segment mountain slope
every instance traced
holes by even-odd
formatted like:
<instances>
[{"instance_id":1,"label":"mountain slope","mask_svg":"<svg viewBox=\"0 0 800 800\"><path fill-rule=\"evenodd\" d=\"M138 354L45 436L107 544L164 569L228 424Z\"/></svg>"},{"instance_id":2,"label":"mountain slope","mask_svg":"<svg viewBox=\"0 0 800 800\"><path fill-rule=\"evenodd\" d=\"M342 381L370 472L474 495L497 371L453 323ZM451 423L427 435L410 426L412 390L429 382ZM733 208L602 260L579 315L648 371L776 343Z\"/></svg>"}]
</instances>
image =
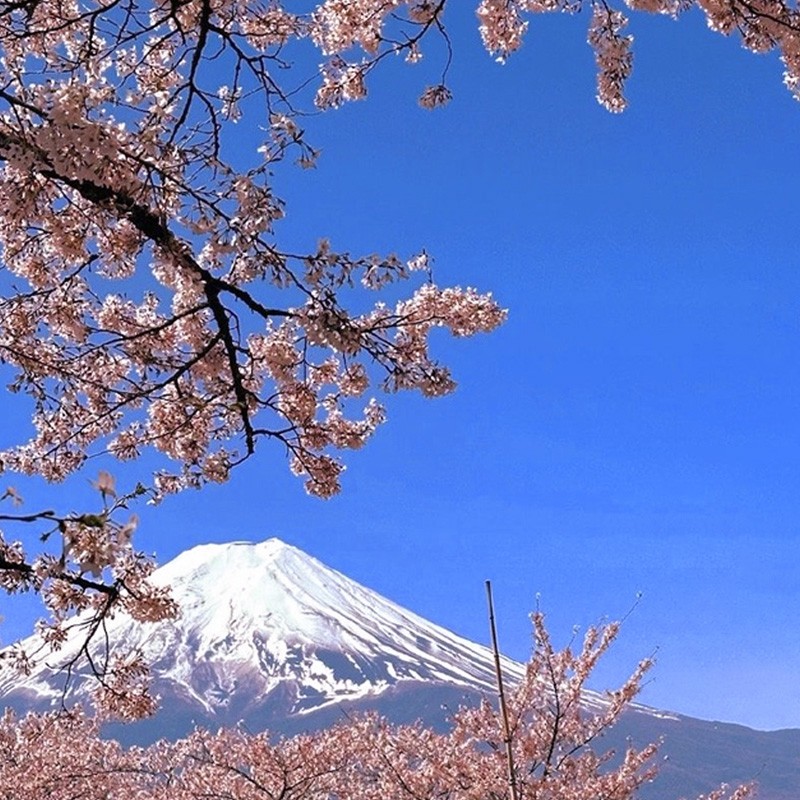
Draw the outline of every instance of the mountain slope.
<instances>
[{"instance_id":1,"label":"mountain slope","mask_svg":"<svg viewBox=\"0 0 800 800\"><path fill-rule=\"evenodd\" d=\"M270 729L285 734L324 727L353 711L374 709L399 723L419 718L441 729L457 706L496 696L492 652L415 615L289 545L273 539L257 544L202 545L186 552L155 572L154 581L171 585L182 612L180 618L142 626L122 616L108 624L109 641L141 649L152 665L155 691L163 701L156 717L132 725L109 727L109 734L128 743L145 743L161 737L179 738L197 724L213 727L243 722L250 730ZM623 752L628 738L640 745L663 738L662 755L666 758L659 779L641 792L644 800L670 800L709 791L723 782L759 781L761 800L794 800L800 796L800 731L757 732L740 726L707 722L635 705L598 746ZM58 669L81 645L77 638L26 677L0 672L0 703L20 710L57 708L61 704L64 676ZM79 673L67 692L67 702L86 698L92 683ZM521 678L524 666L504 659L504 672L510 683ZM586 697L589 705L604 702L599 694Z\"/></svg>"},{"instance_id":2,"label":"mountain slope","mask_svg":"<svg viewBox=\"0 0 800 800\"><path fill-rule=\"evenodd\" d=\"M109 639L140 650L152 665L158 691L177 697L225 723L237 721L231 715L251 711L267 699L281 699L281 714L302 714L345 700L352 701L381 693L391 687L411 682L442 683L481 692L493 690L494 676L491 652L419 617L275 538L258 544L202 545L186 552L158 570L152 580L171 587L182 612L179 619L143 625L121 616L108 622ZM64 678L57 669L74 655L82 642L77 636L28 676L0 675L0 698L23 693L35 707L59 705ZM71 701L85 698L92 682L79 675L66 697ZM503 665L511 681L522 676L522 666L507 659ZM33 650L36 636L25 642Z\"/></svg>"}]
</instances>

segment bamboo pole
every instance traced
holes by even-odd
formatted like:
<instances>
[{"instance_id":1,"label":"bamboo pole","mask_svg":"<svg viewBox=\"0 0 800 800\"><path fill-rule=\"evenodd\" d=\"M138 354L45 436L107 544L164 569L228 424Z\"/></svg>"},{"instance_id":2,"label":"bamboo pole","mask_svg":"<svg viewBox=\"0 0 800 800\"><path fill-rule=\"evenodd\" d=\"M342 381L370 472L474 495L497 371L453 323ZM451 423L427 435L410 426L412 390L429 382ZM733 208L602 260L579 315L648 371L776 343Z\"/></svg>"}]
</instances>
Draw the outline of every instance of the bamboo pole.
<instances>
[{"instance_id":1,"label":"bamboo pole","mask_svg":"<svg viewBox=\"0 0 800 800\"><path fill-rule=\"evenodd\" d=\"M485 583L486 587L490 627L496 674L500 707L503 724L504 741L508 771L508 778L511 800L518 800L518 795L512 745L512 737L509 722L504 690L502 676L501 663L496 630L491 583L488 579Z\"/></svg>"}]
</instances>

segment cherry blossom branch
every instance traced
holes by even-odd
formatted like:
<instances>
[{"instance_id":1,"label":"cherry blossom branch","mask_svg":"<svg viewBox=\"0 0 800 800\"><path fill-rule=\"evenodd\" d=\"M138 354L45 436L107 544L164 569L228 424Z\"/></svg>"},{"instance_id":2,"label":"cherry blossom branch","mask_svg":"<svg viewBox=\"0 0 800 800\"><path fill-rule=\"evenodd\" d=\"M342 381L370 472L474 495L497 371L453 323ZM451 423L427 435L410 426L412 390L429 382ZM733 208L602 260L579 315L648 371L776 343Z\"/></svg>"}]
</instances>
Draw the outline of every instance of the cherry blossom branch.
<instances>
[{"instance_id":1,"label":"cherry blossom branch","mask_svg":"<svg viewBox=\"0 0 800 800\"><path fill-rule=\"evenodd\" d=\"M63 571L49 573L48 577L54 580L59 580L84 590L91 590L105 594L114 599L118 597L120 592L119 586L102 583L85 578L81 575ZM9 560L0 554L0 571L18 574L26 579L34 578L38 572L37 568L30 563ZM23 517L21 521L29 521Z\"/></svg>"},{"instance_id":2,"label":"cherry blossom branch","mask_svg":"<svg viewBox=\"0 0 800 800\"><path fill-rule=\"evenodd\" d=\"M177 608L166 589L155 587L147 581L154 568L152 560L132 549L131 540L139 520L134 514L123 524L114 517L133 500L147 492L140 485L127 495L117 496L113 478L102 470L94 485L101 495L103 507L98 513L58 515L52 509L29 514L2 514L0 520L15 524L56 523L40 537L45 542L55 530L59 532L60 555L41 554L34 559L27 558L20 542L7 542L0 531L0 587L10 594L31 591L39 593L51 618L39 622L37 636L0 653L0 661L27 672L41 655L60 651L67 642L79 642L61 666L65 673L62 700L64 707L76 666L85 661L97 683L97 706L110 713L129 718L151 713L155 705L147 690L147 668L139 654L116 654L113 666L106 622L121 610L141 621L158 620L176 616ZM16 491L10 488L5 494L17 504L23 502ZM98 646L94 641L101 631L104 641Z\"/></svg>"},{"instance_id":3,"label":"cherry blossom branch","mask_svg":"<svg viewBox=\"0 0 800 800\"><path fill-rule=\"evenodd\" d=\"M17 372L14 386L33 397L35 437L2 455L5 467L58 480L83 465L89 452L107 452L130 459L152 445L176 465L153 478L158 495L227 478L231 468L252 456L261 437L281 442L308 491L326 498L339 490L343 451L361 448L386 417L370 391L416 390L431 398L453 391L456 382L429 350L429 333L440 326L459 336L494 330L505 313L487 294L433 285L427 253L403 261L395 255L354 258L321 239L316 253L287 252L279 243L277 226L287 209L275 192L275 164L296 154L299 167L313 166L317 155L297 122L304 114L366 97L368 77L393 54L417 62L431 41L437 41L445 59L441 83L424 90L420 102L431 109L451 97L445 82L456 44L444 24L447 0L322 0L307 14L290 13L278 2L257 8L226 1L192 0L149 6L122 0L68 7L50 0L4 6L0 43L6 73L0 89L0 242L4 267L29 286L0 305L0 357ZM750 50L779 49L790 88L800 91L800 41L797 11L781 0L697 0L713 28L725 34L739 29ZM609 0L593 0L588 38L597 53L599 101L615 112L625 108L624 85L633 67L626 15ZM532 13L581 10L575 0L482 0L477 8L479 29L487 50L503 61L521 46ZM365 314L348 311L350 290L378 291L391 282L416 279L415 288L392 309L378 302ZM687 0L628 0L632 9L674 15L692 4ZM265 142L252 153L240 153L232 122L257 130ZM135 301L107 287L136 275L145 295ZM305 40L324 56L313 98L309 78L319 60L299 54ZM264 116L251 110L259 99Z\"/></svg>"}]
</instances>

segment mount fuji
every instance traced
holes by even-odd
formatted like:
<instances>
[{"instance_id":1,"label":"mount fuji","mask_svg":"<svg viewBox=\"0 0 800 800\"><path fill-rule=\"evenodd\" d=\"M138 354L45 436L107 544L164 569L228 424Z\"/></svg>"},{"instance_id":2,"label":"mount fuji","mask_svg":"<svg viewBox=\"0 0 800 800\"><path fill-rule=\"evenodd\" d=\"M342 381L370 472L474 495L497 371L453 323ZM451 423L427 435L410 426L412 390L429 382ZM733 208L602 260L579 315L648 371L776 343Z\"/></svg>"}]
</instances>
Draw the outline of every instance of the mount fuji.
<instances>
[{"instance_id":1,"label":"mount fuji","mask_svg":"<svg viewBox=\"0 0 800 800\"><path fill-rule=\"evenodd\" d=\"M298 729L342 718L342 709L397 705L393 717L404 710L409 721L438 711L443 723L442 699L448 699L453 710L463 701L494 692L493 658L490 651L429 622L329 568L299 550L274 538L258 544L241 542L202 545L185 552L155 572L152 582L169 586L180 608L180 618L142 625L121 614L107 623L109 641L141 652L151 665L154 693L162 698L163 713L156 718L120 730L124 738L150 739L153 733L176 735L188 732L196 721L209 725L228 725L243 721L256 728ZM42 710L61 707L66 677L59 667L77 655L83 640L75 635L56 653L25 676L0 673L0 703ZM88 668L74 672L66 692L65 702L88 701L93 684ZM522 677L523 666L504 658L503 668L510 682ZM36 635L21 643L26 650L37 651Z\"/></svg>"},{"instance_id":2,"label":"mount fuji","mask_svg":"<svg viewBox=\"0 0 800 800\"><path fill-rule=\"evenodd\" d=\"M419 720L442 729L455 708L496 696L492 652L416 615L275 538L259 543L207 544L190 549L156 571L152 581L169 586L182 611L177 619L141 625L122 615L108 621L108 642L140 650L151 665L154 692L162 701L156 716L130 725L108 726L108 734L128 744L182 736L198 724L213 728L243 723L251 730L269 729L284 734L324 727L355 711L374 709L396 722ZM730 724L708 722L636 705L606 737L602 747L624 747L627 738L640 745L663 738L661 754L666 757L661 776L641 793L646 800L670 800L709 791L723 782L758 781L761 800L794 800L800 796L800 730L761 732ZM65 674L58 668L79 651L81 639L72 636L61 650L25 676L0 671L0 707L42 711L87 699L93 683L89 674L76 672L64 694ZM503 658L504 677L512 684L523 676L522 664ZM588 705L604 703L602 695L587 694ZM35 651L36 636L21 643Z\"/></svg>"}]
</instances>

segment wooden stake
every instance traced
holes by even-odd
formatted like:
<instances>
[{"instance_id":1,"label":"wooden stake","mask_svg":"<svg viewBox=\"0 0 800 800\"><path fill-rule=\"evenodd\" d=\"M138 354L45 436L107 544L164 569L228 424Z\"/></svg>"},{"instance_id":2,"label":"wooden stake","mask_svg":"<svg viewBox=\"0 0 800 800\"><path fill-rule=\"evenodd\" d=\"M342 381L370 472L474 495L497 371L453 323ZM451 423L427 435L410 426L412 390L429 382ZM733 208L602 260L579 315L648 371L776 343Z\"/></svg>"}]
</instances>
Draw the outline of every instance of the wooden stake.
<instances>
[{"instance_id":1,"label":"wooden stake","mask_svg":"<svg viewBox=\"0 0 800 800\"><path fill-rule=\"evenodd\" d=\"M512 740L503 685L501 665L495 622L491 584L488 579L485 583L486 586L492 644L493 649L500 707L503 724L504 739L508 772L508 781L510 790L511 800L518 800L518 796L512 746Z\"/></svg>"}]
</instances>

